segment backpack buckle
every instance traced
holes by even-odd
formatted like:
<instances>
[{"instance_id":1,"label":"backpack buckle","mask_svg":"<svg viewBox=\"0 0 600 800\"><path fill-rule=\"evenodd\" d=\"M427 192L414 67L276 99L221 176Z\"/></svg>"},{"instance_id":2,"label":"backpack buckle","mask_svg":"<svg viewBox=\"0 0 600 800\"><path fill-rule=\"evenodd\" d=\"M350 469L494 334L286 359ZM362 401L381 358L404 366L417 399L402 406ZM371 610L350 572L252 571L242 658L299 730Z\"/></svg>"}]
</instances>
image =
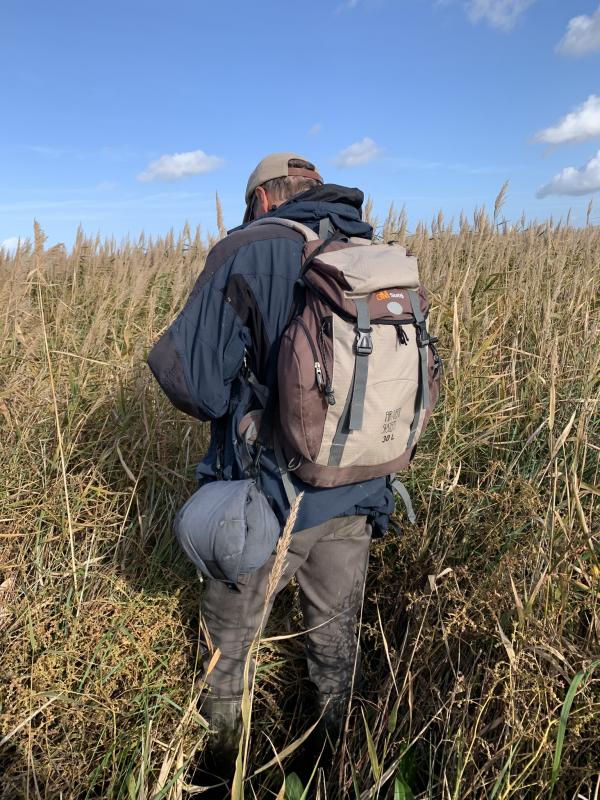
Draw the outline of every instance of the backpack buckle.
<instances>
[{"instance_id":1,"label":"backpack buckle","mask_svg":"<svg viewBox=\"0 0 600 800\"><path fill-rule=\"evenodd\" d=\"M438 340L436 337L432 337L429 333L426 326L426 322L415 322L416 334L416 343L419 348L427 346L431 344L435 344Z\"/></svg>"},{"instance_id":2,"label":"backpack buckle","mask_svg":"<svg viewBox=\"0 0 600 800\"><path fill-rule=\"evenodd\" d=\"M371 335L372 328L367 329L369 330L358 330L357 335L355 349L356 354L367 356L371 354L373 350L373 345Z\"/></svg>"}]
</instances>

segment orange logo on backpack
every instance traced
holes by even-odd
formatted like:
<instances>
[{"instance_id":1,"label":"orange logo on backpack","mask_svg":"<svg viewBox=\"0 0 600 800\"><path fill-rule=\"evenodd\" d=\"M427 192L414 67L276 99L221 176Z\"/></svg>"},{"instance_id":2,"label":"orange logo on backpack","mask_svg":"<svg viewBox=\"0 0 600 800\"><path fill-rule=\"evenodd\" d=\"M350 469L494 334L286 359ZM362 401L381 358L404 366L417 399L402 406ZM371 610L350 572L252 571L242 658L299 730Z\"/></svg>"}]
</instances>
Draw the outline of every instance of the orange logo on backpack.
<instances>
[{"instance_id":1,"label":"orange logo on backpack","mask_svg":"<svg viewBox=\"0 0 600 800\"><path fill-rule=\"evenodd\" d=\"M390 298L390 294L389 292L384 290L385 291L381 291L376 294L376 299L379 300L389 300Z\"/></svg>"}]
</instances>

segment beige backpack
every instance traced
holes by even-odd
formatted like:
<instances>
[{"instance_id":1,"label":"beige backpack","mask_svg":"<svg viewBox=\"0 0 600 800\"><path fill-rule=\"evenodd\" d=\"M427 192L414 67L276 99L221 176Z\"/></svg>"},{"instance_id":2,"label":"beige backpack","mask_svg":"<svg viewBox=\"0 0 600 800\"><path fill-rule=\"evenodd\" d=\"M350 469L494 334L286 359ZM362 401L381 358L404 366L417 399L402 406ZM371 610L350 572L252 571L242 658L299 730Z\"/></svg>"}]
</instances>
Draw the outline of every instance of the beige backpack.
<instances>
[{"instance_id":1,"label":"beige backpack","mask_svg":"<svg viewBox=\"0 0 600 800\"><path fill-rule=\"evenodd\" d=\"M281 338L278 360L278 444L287 469L309 484L324 487L350 484L381 476L392 475L408 466L438 398L442 365L426 323L429 309L424 287L420 284L417 260L398 244L372 244L363 238L319 237L309 228L294 221L270 217L252 224L284 224L302 233L306 240L300 283L304 286L305 305L293 315Z\"/></svg>"}]
</instances>

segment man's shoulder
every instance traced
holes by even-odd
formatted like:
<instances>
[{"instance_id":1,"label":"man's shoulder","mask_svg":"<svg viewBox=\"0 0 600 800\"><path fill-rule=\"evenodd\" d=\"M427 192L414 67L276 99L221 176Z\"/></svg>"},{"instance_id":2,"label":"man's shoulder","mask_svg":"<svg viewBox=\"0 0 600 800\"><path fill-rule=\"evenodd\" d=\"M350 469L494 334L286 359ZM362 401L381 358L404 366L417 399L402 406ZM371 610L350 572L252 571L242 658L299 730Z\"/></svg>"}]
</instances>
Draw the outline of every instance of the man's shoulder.
<instances>
[{"instance_id":1,"label":"man's shoulder","mask_svg":"<svg viewBox=\"0 0 600 800\"><path fill-rule=\"evenodd\" d=\"M300 232L279 223L274 222L253 226L247 226L234 229L211 249L208 259L216 265L222 264L230 260L233 256L247 254L249 260L256 255L262 259L271 248L275 240L287 240L300 247L304 247L304 238Z\"/></svg>"},{"instance_id":2,"label":"man's shoulder","mask_svg":"<svg viewBox=\"0 0 600 800\"><path fill-rule=\"evenodd\" d=\"M222 289L234 274L272 274L276 263L280 269L287 262L286 253L282 254L281 245L287 242L289 247L289 270L293 274L299 264L305 240L301 233L277 223L236 228L213 246L208 254L203 268L190 295L191 300L210 283L214 289Z\"/></svg>"}]
</instances>

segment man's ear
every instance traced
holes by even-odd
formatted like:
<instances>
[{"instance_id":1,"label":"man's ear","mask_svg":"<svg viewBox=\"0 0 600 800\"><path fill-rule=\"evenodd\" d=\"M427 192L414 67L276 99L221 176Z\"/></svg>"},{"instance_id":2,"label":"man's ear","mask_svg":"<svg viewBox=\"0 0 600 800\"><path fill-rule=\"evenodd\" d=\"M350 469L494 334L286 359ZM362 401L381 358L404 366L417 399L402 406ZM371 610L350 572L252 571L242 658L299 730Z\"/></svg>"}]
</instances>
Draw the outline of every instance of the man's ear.
<instances>
[{"instance_id":1,"label":"man's ear","mask_svg":"<svg viewBox=\"0 0 600 800\"><path fill-rule=\"evenodd\" d=\"M255 210L256 216L260 216L266 213L269 209L269 200L268 195L266 191L262 186L258 186L255 191Z\"/></svg>"}]
</instances>

